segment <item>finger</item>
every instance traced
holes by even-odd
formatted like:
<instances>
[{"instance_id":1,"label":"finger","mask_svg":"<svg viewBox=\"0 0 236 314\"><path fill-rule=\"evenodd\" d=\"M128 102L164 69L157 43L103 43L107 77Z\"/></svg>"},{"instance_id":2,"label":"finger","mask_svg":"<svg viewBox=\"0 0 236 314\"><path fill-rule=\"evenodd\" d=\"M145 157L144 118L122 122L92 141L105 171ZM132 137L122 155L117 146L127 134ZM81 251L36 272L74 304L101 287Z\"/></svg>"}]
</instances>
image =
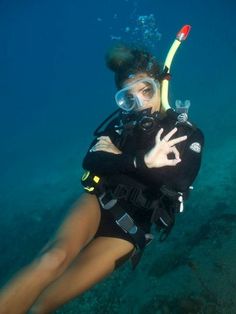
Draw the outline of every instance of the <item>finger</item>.
<instances>
[{"instance_id":1,"label":"finger","mask_svg":"<svg viewBox=\"0 0 236 314\"><path fill-rule=\"evenodd\" d=\"M111 140L109 136L101 136L96 139L98 140L104 140L111 143Z\"/></svg>"},{"instance_id":2,"label":"finger","mask_svg":"<svg viewBox=\"0 0 236 314\"><path fill-rule=\"evenodd\" d=\"M179 137L169 141L168 143L170 146L174 146L174 145L183 141L187 139L187 136L183 136Z\"/></svg>"},{"instance_id":3,"label":"finger","mask_svg":"<svg viewBox=\"0 0 236 314\"><path fill-rule=\"evenodd\" d=\"M94 152L95 150L95 145L91 147L89 151L90 152Z\"/></svg>"},{"instance_id":4,"label":"finger","mask_svg":"<svg viewBox=\"0 0 236 314\"><path fill-rule=\"evenodd\" d=\"M95 144L92 148L91 146L91 149L88 151L92 152L95 152L101 149L102 147L100 143Z\"/></svg>"},{"instance_id":5,"label":"finger","mask_svg":"<svg viewBox=\"0 0 236 314\"><path fill-rule=\"evenodd\" d=\"M103 143L99 143L95 145L93 151L104 150L108 149L109 147L107 144Z\"/></svg>"},{"instance_id":6,"label":"finger","mask_svg":"<svg viewBox=\"0 0 236 314\"><path fill-rule=\"evenodd\" d=\"M97 153L99 151L106 152L114 154L120 154L122 153L118 151L114 151L111 147L98 147L96 150Z\"/></svg>"},{"instance_id":7,"label":"finger","mask_svg":"<svg viewBox=\"0 0 236 314\"><path fill-rule=\"evenodd\" d=\"M179 152L175 146L174 145L171 149L171 152L173 152L175 156L175 160L176 158L177 160L181 157L180 156Z\"/></svg>"},{"instance_id":8,"label":"finger","mask_svg":"<svg viewBox=\"0 0 236 314\"><path fill-rule=\"evenodd\" d=\"M103 145L109 147L116 148L116 146L111 142L104 140L100 140L100 141L95 144L98 145Z\"/></svg>"},{"instance_id":9,"label":"finger","mask_svg":"<svg viewBox=\"0 0 236 314\"><path fill-rule=\"evenodd\" d=\"M159 143L161 140L161 135L163 132L163 128L161 128L158 132L156 136L156 140L155 138L156 143Z\"/></svg>"},{"instance_id":10,"label":"finger","mask_svg":"<svg viewBox=\"0 0 236 314\"><path fill-rule=\"evenodd\" d=\"M169 133L166 134L162 140L166 141L170 141L168 140L176 133L177 129L178 128L176 128L172 129Z\"/></svg>"},{"instance_id":11,"label":"finger","mask_svg":"<svg viewBox=\"0 0 236 314\"><path fill-rule=\"evenodd\" d=\"M112 152L112 150L106 147L100 147L96 149L97 153L99 151L108 152Z\"/></svg>"},{"instance_id":12,"label":"finger","mask_svg":"<svg viewBox=\"0 0 236 314\"><path fill-rule=\"evenodd\" d=\"M121 153L117 151L117 152L116 151L116 149L114 145L112 145L105 143L99 143L101 142L97 143L96 146L95 144L92 150L94 152L98 151L102 151L114 153L115 153Z\"/></svg>"},{"instance_id":13,"label":"finger","mask_svg":"<svg viewBox=\"0 0 236 314\"><path fill-rule=\"evenodd\" d=\"M99 140L96 144L96 145L99 144L100 146L100 144L104 145L113 146L113 143L106 139L103 139Z\"/></svg>"},{"instance_id":14,"label":"finger","mask_svg":"<svg viewBox=\"0 0 236 314\"><path fill-rule=\"evenodd\" d=\"M97 143L95 144L98 145L103 144L107 144L108 142L107 141L103 139L99 139Z\"/></svg>"},{"instance_id":15,"label":"finger","mask_svg":"<svg viewBox=\"0 0 236 314\"><path fill-rule=\"evenodd\" d=\"M180 160L182 159L168 159L166 163L166 165L171 166L175 166L182 161Z\"/></svg>"}]
</instances>

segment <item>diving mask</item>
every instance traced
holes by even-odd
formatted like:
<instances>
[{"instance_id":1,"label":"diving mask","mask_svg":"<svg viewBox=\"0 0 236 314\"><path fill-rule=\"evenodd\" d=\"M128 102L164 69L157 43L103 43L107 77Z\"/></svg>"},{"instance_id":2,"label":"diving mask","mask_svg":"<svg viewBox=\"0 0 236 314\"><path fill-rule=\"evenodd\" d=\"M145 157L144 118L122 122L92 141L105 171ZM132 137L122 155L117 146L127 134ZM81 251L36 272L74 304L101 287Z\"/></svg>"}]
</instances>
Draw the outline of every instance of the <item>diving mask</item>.
<instances>
[{"instance_id":1,"label":"diving mask","mask_svg":"<svg viewBox=\"0 0 236 314\"><path fill-rule=\"evenodd\" d=\"M145 78L139 79L133 82L126 84L124 88L118 91L115 95L115 99L117 104L121 109L126 111L139 110L143 109L143 106L153 99L156 93L158 88L160 87L160 83L151 78L147 77Z\"/></svg>"}]
</instances>

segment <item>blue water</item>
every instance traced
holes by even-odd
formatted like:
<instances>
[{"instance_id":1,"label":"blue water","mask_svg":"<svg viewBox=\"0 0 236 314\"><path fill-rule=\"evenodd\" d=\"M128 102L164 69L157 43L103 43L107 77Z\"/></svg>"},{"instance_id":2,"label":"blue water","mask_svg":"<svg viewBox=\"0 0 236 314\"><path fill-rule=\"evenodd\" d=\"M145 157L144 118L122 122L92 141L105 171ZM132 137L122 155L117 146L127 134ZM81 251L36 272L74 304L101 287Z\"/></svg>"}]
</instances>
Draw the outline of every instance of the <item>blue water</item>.
<instances>
[{"instance_id":1,"label":"blue water","mask_svg":"<svg viewBox=\"0 0 236 314\"><path fill-rule=\"evenodd\" d=\"M81 193L80 180L82 159L91 140L93 131L103 118L116 109L113 96L115 89L112 73L105 67L104 58L107 49L118 40L141 40L141 33L131 34L137 25L138 17L153 14L160 38L153 41L150 48L162 63L178 29L185 24L192 24L192 29L188 39L182 45L175 58L172 68L172 79L170 89L170 100L173 105L176 99L191 99L190 117L204 131L206 142L203 165L185 215L179 221L174 232L165 244L154 243L148 250L139 268L133 273L125 266L90 292L67 305L59 313L236 313L236 303L234 299L236 254L234 248L236 236L235 187L236 169L235 162L236 140L235 121L236 29L234 24L236 4L233 0L185 1L123 0L79 1L46 0L31 1L1 0L0 8L0 209L0 283L5 283L10 276L31 260L50 237L66 214L70 205ZM134 310L126 310L135 304Z\"/></svg>"}]
</instances>

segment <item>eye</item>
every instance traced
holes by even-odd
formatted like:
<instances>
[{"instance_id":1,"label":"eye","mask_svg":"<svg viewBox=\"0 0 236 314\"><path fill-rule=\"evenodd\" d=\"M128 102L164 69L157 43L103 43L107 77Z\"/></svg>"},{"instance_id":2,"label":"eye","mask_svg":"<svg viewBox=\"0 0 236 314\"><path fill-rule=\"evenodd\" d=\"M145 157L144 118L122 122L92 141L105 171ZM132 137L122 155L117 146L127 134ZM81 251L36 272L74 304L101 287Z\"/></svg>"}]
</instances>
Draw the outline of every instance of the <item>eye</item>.
<instances>
[{"instance_id":1,"label":"eye","mask_svg":"<svg viewBox=\"0 0 236 314\"><path fill-rule=\"evenodd\" d=\"M149 87L147 87L142 90L142 95L146 97L151 98L153 95L153 88Z\"/></svg>"},{"instance_id":2,"label":"eye","mask_svg":"<svg viewBox=\"0 0 236 314\"><path fill-rule=\"evenodd\" d=\"M127 100L132 101L134 100L134 96L132 94L128 93L127 92L125 96Z\"/></svg>"}]
</instances>

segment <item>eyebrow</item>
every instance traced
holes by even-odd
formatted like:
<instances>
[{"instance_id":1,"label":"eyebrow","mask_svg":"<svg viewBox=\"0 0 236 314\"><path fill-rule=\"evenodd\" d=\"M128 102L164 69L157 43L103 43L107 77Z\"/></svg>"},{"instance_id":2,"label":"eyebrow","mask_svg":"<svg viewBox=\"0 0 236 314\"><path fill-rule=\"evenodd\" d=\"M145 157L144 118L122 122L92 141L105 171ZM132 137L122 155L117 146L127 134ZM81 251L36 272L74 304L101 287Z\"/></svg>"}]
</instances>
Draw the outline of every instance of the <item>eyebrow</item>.
<instances>
[{"instance_id":1,"label":"eyebrow","mask_svg":"<svg viewBox=\"0 0 236 314\"><path fill-rule=\"evenodd\" d=\"M138 92L142 91L149 86L145 85L145 86L139 89Z\"/></svg>"},{"instance_id":2,"label":"eyebrow","mask_svg":"<svg viewBox=\"0 0 236 314\"><path fill-rule=\"evenodd\" d=\"M132 92L132 91L127 93L127 94L132 95L134 94L132 93L138 93L144 90L147 86L145 86L139 89L135 92L136 91Z\"/></svg>"}]
</instances>

